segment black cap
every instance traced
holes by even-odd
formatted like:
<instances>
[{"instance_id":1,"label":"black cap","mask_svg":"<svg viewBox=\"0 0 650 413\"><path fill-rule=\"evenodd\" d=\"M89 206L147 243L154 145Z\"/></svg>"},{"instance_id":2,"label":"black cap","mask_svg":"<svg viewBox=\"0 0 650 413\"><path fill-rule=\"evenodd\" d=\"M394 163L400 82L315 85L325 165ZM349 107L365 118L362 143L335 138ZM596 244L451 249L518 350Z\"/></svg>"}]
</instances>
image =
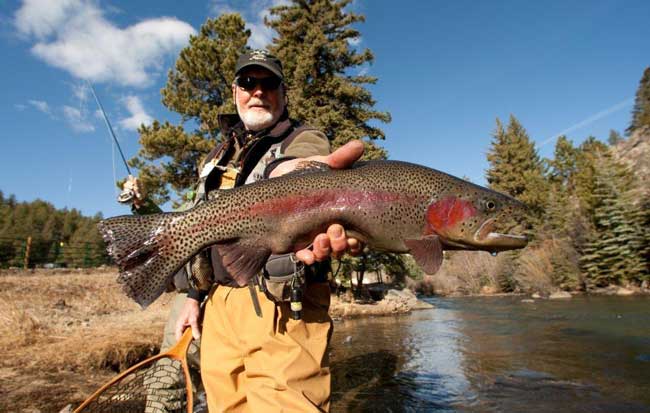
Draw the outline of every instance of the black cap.
<instances>
[{"instance_id":1,"label":"black cap","mask_svg":"<svg viewBox=\"0 0 650 413\"><path fill-rule=\"evenodd\" d=\"M259 66L270 71L281 79L284 80L282 69L282 64L278 58L264 50L251 50L241 55L238 59L235 68L235 75L237 75L245 68L253 66Z\"/></svg>"}]
</instances>

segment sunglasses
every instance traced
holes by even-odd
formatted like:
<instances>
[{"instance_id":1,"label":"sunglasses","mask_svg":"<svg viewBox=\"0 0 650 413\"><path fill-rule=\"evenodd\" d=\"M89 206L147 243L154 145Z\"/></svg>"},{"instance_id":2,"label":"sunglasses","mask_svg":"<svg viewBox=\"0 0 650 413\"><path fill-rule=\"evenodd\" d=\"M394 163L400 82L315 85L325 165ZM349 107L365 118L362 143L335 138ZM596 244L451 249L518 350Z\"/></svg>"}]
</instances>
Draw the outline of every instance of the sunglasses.
<instances>
[{"instance_id":1,"label":"sunglasses","mask_svg":"<svg viewBox=\"0 0 650 413\"><path fill-rule=\"evenodd\" d=\"M237 77L235 81L236 85L247 91L252 91L259 85L263 91L271 91L275 90L279 87L282 81L279 77L274 76L259 78L248 76L242 77Z\"/></svg>"}]
</instances>

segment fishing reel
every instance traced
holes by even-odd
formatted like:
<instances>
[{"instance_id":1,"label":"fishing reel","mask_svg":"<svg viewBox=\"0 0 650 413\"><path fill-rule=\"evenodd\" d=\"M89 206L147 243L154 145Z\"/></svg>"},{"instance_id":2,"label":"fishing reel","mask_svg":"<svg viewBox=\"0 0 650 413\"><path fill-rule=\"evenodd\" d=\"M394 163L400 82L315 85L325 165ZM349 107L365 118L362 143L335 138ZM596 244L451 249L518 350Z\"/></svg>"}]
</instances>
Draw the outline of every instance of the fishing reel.
<instances>
[{"instance_id":1,"label":"fishing reel","mask_svg":"<svg viewBox=\"0 0 650 413\"><path fill-rule=\"evenodd\" d=\"M122 204L128 204L132 203L135 198L135 193L133 189L128 188L123 190L122 190L120 194L118 196L117 201Z\"/></svg>"}]
</instances>

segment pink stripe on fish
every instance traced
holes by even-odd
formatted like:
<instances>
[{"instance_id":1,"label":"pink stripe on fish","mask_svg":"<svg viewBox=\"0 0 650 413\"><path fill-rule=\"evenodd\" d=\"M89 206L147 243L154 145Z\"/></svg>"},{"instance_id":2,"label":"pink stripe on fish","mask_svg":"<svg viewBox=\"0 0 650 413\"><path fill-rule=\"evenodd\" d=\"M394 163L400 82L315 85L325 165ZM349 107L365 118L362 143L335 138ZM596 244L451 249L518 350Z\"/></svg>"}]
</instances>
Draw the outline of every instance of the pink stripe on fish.
<instances>
[{"instance_id":1,"label":"pink stripe on fish","mask_svg":"<svg viewBox=\"0 0 650 413\"><path fill-rule=\"evenodd\" d=\"M249 210L252 216L271 216L293 214L316 209L335 209L353 206L354 207L369 208L382 204L405 200L408 201L416 201L418 197L411 194L388 192L367 192L355 190L328 190L315 191L304 195L295 195L269 200L251 205Z\"/></svg>"}]
</instances>

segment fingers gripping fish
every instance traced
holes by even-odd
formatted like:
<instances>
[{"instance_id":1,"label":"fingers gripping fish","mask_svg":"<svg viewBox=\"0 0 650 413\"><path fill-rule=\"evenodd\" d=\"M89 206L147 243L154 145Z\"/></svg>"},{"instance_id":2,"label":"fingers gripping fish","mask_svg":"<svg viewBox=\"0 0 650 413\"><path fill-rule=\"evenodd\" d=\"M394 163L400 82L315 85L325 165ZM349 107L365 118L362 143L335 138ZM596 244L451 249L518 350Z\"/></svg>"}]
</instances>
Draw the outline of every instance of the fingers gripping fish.
<instances>
[{"instance_id":1,"label":"fingers gripping fish","mask_svg":"<svg viewBox=\"0 0 650 413\"><path fill-rule=\"evenodd\" d=\"M99 225L109 253L120 268L119 280L128 296L145 308L164 292L167 282L189 259L207 246L216 245L223 264L239 285L246 285L249 279L259 272L270 255L297 251L305 247L331 224L340 223L349 235L365 243L372 249L398 253L410 253L425 273L432 274L439 270L445 249L485 250L493 252L524 247L528 243L525 236L500 233L495 230L526 211L523 204L510 197L430 168L398 161L357 162L352 169L295 173L228 190L217 191L212 199L186 212L168 213L139 216L120 216L103 220Z\"/></svg>"}]
</instances>

